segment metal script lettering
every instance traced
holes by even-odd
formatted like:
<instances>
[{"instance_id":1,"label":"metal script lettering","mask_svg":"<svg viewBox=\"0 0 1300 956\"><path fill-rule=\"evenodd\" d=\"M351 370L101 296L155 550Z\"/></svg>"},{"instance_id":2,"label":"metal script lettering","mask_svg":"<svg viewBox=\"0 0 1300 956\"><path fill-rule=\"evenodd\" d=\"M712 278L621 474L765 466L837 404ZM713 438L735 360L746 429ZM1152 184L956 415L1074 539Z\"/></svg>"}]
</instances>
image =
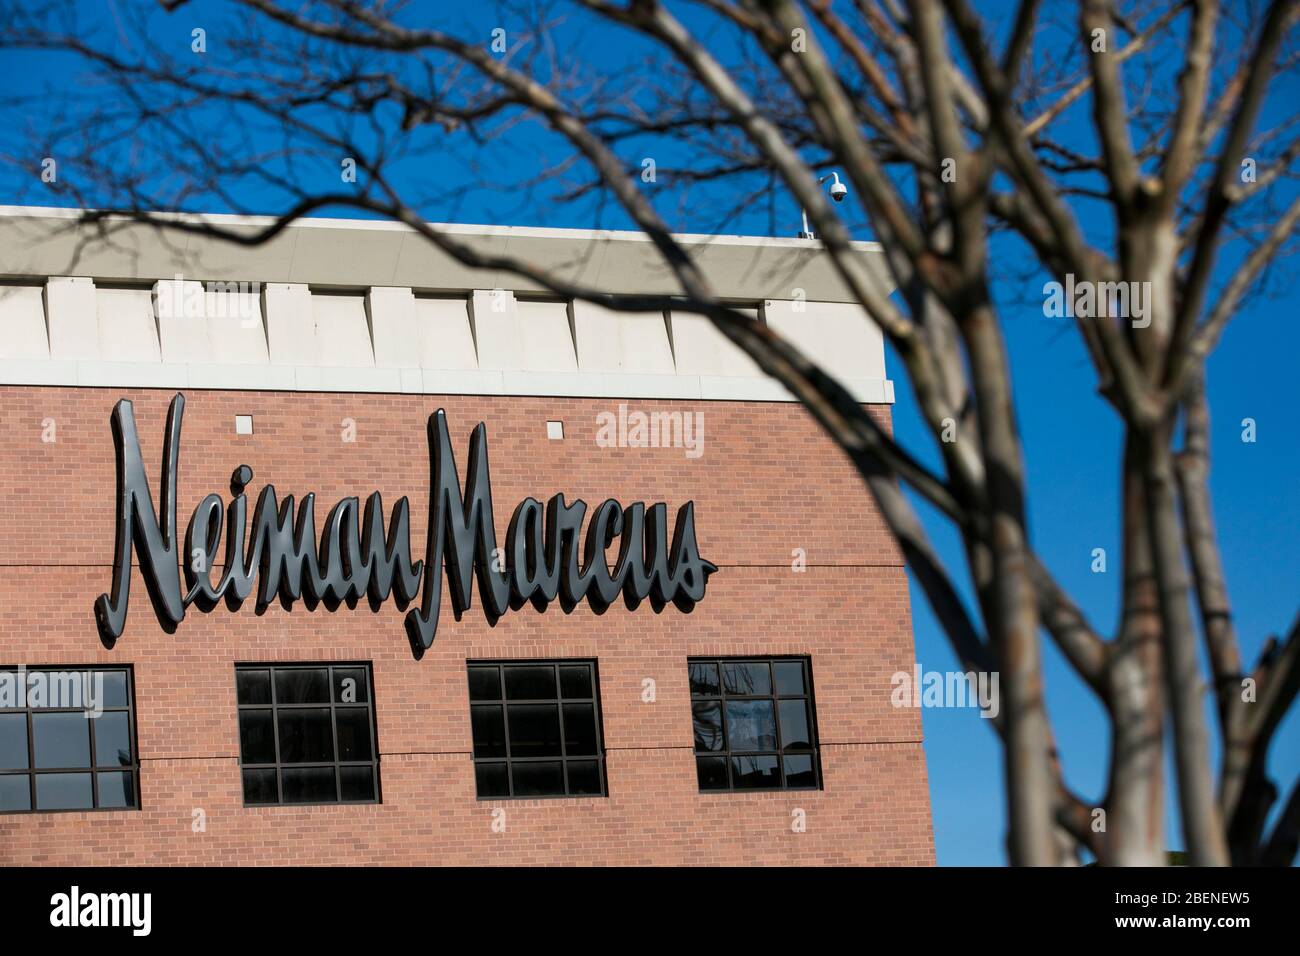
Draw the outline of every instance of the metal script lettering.
<instances>
[{"instance_id":1,"label":"metal script lettering","mask_svg":"<svg viewBox=\"0 0 1300 956\"><path fill-rule=\"evenodd\" d=\"M373 611L391 597L400 610L419 599L406 615L406 632L417 658L432 644L437 630L444 566L456 619L471 606L475 579L488 622L530 603L540 611L557 599L566 614L584 600L601 614L621 596L629 610L648 599L657 612L670 603L687 612L704 596L708 575L718 569L698 554L692 501L679 508L670 540L666 504L603 502L595 508L581 538L588 505L556 493L544 506L531 496L520 502L509 521L503 560L494 561L496 542L485 425L480 422L471 435L466 482L462 489L442 408L427 420L431 491L425 560L411 561L408 500L403 496L393 507L386 529L380 493L372 493L362 509L356 497L342 499L329 512L317 541L314 494L279 501L271 484L261 489L249 523L245 488L254 474L242 463L231 476L231 502L209 493L194 510L182 541L177 541L176 496L184 396L178 393L170 404L164 441L159 506L155 507L140 450L132 402L120 399L110 418L116 453L116 539L111 594L101 594L94 607L102 642L111 647L124 630L128 610L133 552L140 554L140 568L159 623L171 634L191 605L207 612L223 602L234 611L255 592L258 614L276 600L286 609L301 600L308 608L354 606L364 597ZM611 570L606 553L617 538L621 543ZM217 558L225 524L224 557Z\"/></svg>"}]
</instances>

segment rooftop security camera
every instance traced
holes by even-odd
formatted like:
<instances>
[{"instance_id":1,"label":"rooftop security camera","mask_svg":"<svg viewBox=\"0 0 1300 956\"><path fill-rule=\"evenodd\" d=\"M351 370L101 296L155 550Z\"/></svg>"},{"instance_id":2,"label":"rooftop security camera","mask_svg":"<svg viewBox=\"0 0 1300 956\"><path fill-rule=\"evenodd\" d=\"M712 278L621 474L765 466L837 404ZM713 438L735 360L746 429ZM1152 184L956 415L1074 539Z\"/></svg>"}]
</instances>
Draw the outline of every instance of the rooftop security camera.
<instances>
[{"instance_id":1,"label":"rooftop security camera","mask_svg":"<svg viewBox=\"0 0 1300 956\"><path fill-rule=\"evenodd\" d=\"M817 181L819 185L825 184L828 179L833 180L829 188L830 197L837 203L843 202L848 193L848 188L839 178L837 172L832 172L827 175L820 177ZM816 238L815 234L810 230L808 222L807 211L803 209L803 229L799 234L800 239L812 239Z\"/></svg>"},{"instance_id":2,"label":"rooftop security camera","mask_svg":"<svg viewBox=\"0 0 1300 956\"><path fill-rule=\"evenodd\" d=\"M837 202L842 202L848 193L847 186L838 180L838 177L836 177L829 190L832 199Z\"/></svg>"}]
</instances>

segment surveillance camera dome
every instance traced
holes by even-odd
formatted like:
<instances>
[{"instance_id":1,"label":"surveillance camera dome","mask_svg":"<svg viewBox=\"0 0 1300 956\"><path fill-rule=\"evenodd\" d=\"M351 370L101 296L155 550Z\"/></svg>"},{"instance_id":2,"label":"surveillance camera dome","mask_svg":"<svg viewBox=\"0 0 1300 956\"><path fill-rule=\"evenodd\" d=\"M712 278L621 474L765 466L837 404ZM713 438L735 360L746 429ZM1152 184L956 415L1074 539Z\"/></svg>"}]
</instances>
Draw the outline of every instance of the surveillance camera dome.
<instances>
[{"instance_id":1,"label":"surveillance camera dome","mask_svg":"<svg viewBox=\"0 0 1300 956\"><path fill-rule=\"evenodd\" d=\"M842 182L836 181L830 186L830 194L834 201L841 203L846 196L848 191L846 186Z\"/></svg>"}]
</instances>

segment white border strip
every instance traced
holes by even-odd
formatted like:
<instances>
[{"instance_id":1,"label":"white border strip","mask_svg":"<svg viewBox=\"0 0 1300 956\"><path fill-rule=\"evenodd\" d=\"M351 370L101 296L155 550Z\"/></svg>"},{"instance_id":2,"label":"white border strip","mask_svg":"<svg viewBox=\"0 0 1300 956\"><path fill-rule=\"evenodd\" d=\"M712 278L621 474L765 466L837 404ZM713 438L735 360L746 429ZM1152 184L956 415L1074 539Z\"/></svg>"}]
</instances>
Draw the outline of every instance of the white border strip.
<instances>
[{"instance_id":1,"label":"white border strip","mask_svg":"<svg viewBox=\"0 0 1300 956\"><path fill-rule=\"evenodd\" d=\"M768 378L680 375L652 375L574 372L546 373L519 371L439 370L416 368L360 368L319 366L146 363L91 361L42 361L0 360L0 385L191 389L242 391L338 392L419 394L511 395L549 397L616 398L783 402L796 400L780 383ZM850 379L842 383L859 403L894 404L893 382L887 379Z\"/></svg>"},{"instance_id":2,"label":"white border strip","mask_svg":"<svg viewBox=\"0 0 1300 956\"><path fill-rule=\"evenodd\" d=\"M430 227L446 234L465 236L534 238L574 241L612 241L651 242L651 238L642 231L628 230L541 227L429 222ZM690 245L706 245L784 248L799 251L819 248L803 238L681 233L673 236L677 241ZM415 235L415 230L404 223L380 218L345 218L304 216L289 224L288 229L307 228L348 229L400 232ZM276 216L255 215L177 213L152 213L156 220L201 223L230 227L265 227L278 221ZM0 218L21 219L76 219L93 210L80 208L0 205ZM857 240L848 244L855 250L866 252L883 252L880 242ZM106 222L127 223L134 221L128 215L106 216Z\"/></svg>"}]
</instances>

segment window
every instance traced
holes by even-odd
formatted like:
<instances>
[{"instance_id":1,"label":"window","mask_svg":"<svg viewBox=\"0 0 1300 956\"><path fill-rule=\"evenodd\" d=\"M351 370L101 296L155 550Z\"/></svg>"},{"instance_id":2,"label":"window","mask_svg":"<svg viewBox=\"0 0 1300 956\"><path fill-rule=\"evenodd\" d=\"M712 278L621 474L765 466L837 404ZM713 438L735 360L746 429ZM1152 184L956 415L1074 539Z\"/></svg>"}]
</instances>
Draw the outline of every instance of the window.
<instances>
[{"instance_id":1,"label":"window","mask_svg":"<svg viewBox=\"0 0 1300 956\"><path fill-rule=\"evenodd\" d=\"M0 812L138 809L138 762L136 746L131 673L129 668L43 669L12 668L0 672Z\"/></svg>"},{"instance_id":2,"label":"window","mask_svg":"<svg viewBox=\"0 0 1300 956\"><path fill-rule=\"evenodd\" d=\"M370 667L362 664L236 665L236 681L242 777L245 805L349 803L377 802L379 798L378 756L373 715Z\"/></svg>"},{"instance_id":3,"label":"window","mask_svg":"<svg viewBox=\"0 0 1300 956\"><path fill-rule=\"evenodd\" d=\"M473 748L477 791L479 799L605 795L604 759L595 661L532 661L528 662L470 662L468 668Z\"/></svg>"},{"instance_id":4,"label":"window","mask_svg":"<svg viewBox=\"0 0 1300 956\"><path fill-rule=\"evenodd\" d=\"M698 782L701 791L773 789L819 789L820 781L810 662L804 658L779 658L771 659L693 659L688 662Z\"/></svg>"}]
</instances>

